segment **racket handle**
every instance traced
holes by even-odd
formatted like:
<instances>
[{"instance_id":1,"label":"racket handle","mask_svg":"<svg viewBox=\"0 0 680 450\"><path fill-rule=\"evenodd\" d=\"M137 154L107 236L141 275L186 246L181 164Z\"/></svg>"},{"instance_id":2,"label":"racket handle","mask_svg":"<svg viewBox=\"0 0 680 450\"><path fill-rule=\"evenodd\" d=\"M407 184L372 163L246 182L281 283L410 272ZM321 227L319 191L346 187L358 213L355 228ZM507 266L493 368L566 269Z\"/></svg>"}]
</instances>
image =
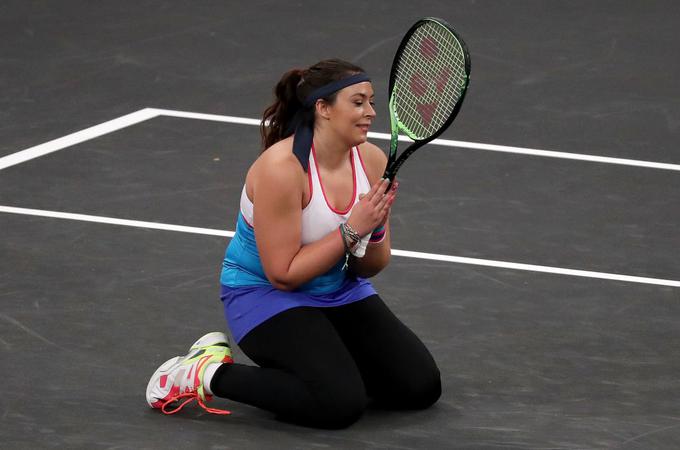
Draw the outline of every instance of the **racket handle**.
<instances>
[{"instance_id":1,"label":"racket handle","mask_svg":"<svg viewBox=\"0 0 680 450\"><path fill-rule=\"evenodd\" d=\"M364 236L356 247L351 253L356 257L360 258L364 256L366 251L367 246L371 236L371 233L370 233L365 236Z\"/></svg>"}]
</instances>

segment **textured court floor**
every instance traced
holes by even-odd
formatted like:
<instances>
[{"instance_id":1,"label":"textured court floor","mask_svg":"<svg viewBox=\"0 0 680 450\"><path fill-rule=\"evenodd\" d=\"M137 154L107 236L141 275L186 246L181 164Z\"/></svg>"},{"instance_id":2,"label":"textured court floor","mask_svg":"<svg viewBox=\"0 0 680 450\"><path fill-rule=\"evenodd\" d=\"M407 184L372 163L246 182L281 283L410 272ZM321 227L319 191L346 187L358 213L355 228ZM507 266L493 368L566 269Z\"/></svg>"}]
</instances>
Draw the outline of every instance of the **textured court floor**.
<instances>
[{"instance_id":1,"label":"textured court floor","mask_svg":"<svg viewBox=\"0 0 680 450\"><path fill-rule=\"evenodd\" d=\"M0 401L0 440L2 448L174 448L559 449L680 449L680 170L679 5L670 1L624 2L552 1L296 2L65 1L61 2L5 0L0 7L0 375L5 386ZM182 353L203 332L226 329L218 296L219 265L234 224L245 170L258 154L259 130L252 124L271 99L272 88L284 70L336 56L361 64L373 77L379 116L372 131L387 133L386 92L390 63L402 34L421 16L440 16L453 24L467 42L472 57L472 82L462 112L442 138L447 142L422 149L400 170L401 190L392 216L394 257L390 266L373 281L387 303L427 344L441 368L444 392L439 403L425 412L399 413L372 410L347 431L312 430L278 422L267 412L221 400L214 402L235 412L231 417L213 417L196 408L168 418L148 408L143 393L150 375L167 357ZM387 142L376 137L372 141L386 150Z\"/></svg>"}]
</instances>

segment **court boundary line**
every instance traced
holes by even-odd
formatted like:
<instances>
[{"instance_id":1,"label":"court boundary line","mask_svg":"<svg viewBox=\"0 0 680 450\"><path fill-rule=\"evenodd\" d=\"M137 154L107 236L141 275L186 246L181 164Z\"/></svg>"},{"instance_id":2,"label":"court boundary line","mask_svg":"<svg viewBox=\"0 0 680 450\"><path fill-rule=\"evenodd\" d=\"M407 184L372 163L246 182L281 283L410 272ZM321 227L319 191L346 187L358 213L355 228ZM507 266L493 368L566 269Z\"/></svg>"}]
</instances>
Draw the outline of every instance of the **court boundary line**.
<instances>
[{"instance_id":1,"label":"court boundary line","mask_svg":"<svg viewBox=\"0 0 680 450\"><path fill-rule=\"evenodd\" d=\"M536 149L513 146L509 146L443 139L436 139L426 144L461 148L544 157L575 160L620 165L676 171L680 171L680 164L667 163L611 157ZM162 116L232 123L259 126L261 121L257 119L180 111L161 109L153 109ZM391 135L387 133L369 132L367 137L390 141ZM403 142L414 142L409 138L400 134L398 141Z\"/></svg>"},{"instance_id":2,"label":"court boundary line","mask_svg":"<svg viewBox=\"0 0 680 450\"><path fill-rule=\"evenodd\" d=\"M139 123L151 119L162 116L256 126L260 125L260 120L250 118L154 108L145 108L134 112L62 137L34 146L0 158L0 170L31 160L36 158ZM574 160L665 170L680 171L680 164L664 163L649 161L620 158L519 147L441 139L434 139L429 145L461 148L544 157ZM368 137L383 140L390 140L390 135L386 133L369 132ZM405 136L400 136L398 141L413 142Z\"/></svg>"},{"instance_id":3,"label":"court boundary line","mask_svg":"<svg viewBox=\"0 0 680 450\"><path fill-rule=\"evenodd\" d=\"M393 256L421 259L470 265L500 268L524 271L590 278L606 280L680 288L680 281L602 272L589 271L520 263L428 253L391 249ZM196 234L226 237L234 237L233 231L142 221L73 213L13 207L0 205L0 212L5 213L63 219L115 225Z\"/></svg>"},{"instance_id":4,"label":"court boundary line","mask_svg":"<svg viewBox=\"0 0 680 450\"><path fill-rule=\"evenodd\" d=\"M102 136L159 116L157 111L151 108L146 108L134 112L55 139L14 153L0 158L0 170L25 162L86 141Z\"/></svg>"},{"instance_id":5,"label":"court boundary line","mask_svg":"<svg viewBox=\"0 0 680 450\"><path fill-rule=\"evenodd\" d=\"M160 116L250 125L260 125L259 119L153 108L145 108L128 114L0 158L0 170L19 164L116 131ZM527 264L408 251L392 249L392 254L396 256L482 266L611 280L676 287L680 287L680 281L633 276ZM636 160L505 146L439 139L429 143L435 145L548 157L614 164L659 169L680 171L680 165ZM75 220L188 233L233 237L233 232L229 231L98 216L4 206L0 206L0 212ZM370 132L368 137L389 140L391 135L384 133ZM399 141L412 142L408 137L399 136Z\"/></svg>"}]
</instances>

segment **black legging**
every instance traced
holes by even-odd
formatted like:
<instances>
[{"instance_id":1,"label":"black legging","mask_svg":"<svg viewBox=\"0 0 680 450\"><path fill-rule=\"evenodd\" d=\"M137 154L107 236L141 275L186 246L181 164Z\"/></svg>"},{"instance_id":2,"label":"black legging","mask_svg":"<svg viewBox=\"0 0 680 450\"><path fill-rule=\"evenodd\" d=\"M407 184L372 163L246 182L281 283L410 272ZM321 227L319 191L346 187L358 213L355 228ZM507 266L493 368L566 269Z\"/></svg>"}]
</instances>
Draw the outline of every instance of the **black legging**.
<instances>
[{"instance_id":1,"label":"black legging","mask_svg":"<svg viewBox=\"0 0 680 450\"><path fill-rule=\"evenodd\" d=\"M367 406L369 397L377 407L395 409L424 409L436 402L441 393L440 373L432 357L419 339L392 313L378 296L374 295L364 300L340 307L326 308L299 307L280 313L249 332L239 344L244 353L261 367L238 364L220 366L211 382L211 389L216 396L248 404L274 412L280 419L308 426L328 428L344 428L356 421Z\"/></svg>"}]
</instances>

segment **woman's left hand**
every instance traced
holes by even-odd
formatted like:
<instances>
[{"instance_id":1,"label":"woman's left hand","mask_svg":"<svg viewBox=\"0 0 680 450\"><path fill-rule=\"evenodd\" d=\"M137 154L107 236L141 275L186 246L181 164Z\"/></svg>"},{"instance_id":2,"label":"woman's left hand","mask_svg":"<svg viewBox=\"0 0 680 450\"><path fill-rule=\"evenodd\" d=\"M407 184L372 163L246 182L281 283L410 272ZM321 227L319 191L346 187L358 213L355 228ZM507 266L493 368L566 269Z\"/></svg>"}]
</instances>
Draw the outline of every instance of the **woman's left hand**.
<instances>
[{"instance_id":1,"label":"woman's left hand","mask_svg":"<svg viewBox=\"0 0 680 450\"><path fill-rule=\"evenodd\" d=\"M386 194L388 198L386 206L387 210L383 220L381 222L376 228L379 228L385 225L390 216L391 212L391 208L396 198L397 190L399 186L399 182L395 178ZM360 194L359 199L361 200L365 194Z\"/></svg>"}]
</instances>

